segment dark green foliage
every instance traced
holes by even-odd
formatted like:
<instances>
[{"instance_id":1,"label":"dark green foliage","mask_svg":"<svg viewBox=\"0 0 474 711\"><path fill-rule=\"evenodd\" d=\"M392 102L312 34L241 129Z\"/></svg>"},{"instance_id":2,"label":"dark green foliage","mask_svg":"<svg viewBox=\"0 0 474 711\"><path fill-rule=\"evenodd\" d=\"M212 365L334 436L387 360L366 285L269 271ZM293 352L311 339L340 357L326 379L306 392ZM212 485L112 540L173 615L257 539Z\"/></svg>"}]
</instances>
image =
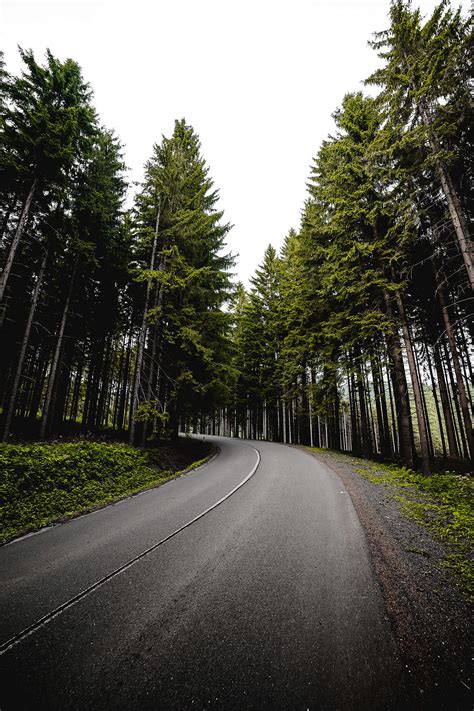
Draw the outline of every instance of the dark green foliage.
<instances>
[{"instance_id":1,"label":"dark green foliage","mask_svg":"<svg viewBox=\"0 0 474 711\"><path fill-rule=\"evenodd\" d=\"M139 416L146 412L145 404L153 404L151 415L168 413L171 430L177 428L179 416L184 421L197 412L211 413L228 399L229 347L228 336L230 317L221 307L230 294L230 268L235 260L222 252L230 226L222 223L223 213L215 209L218 196L201 153L199 140L193 129L182 120L176 122L172 137L155 146L153 155L146 167L145 183L137 198L136 221L139 244L143 250L143 267L136 277L140 282L147 282L150 298L146 308L147 344L141 381L142 393L139 397Z\"/></svg>"},{"instance_id":2,"label":"dark green foliage","mask_svg":"<svg viewBox=\"0 0 474 711\"><path fill-rule=\"evenodd\" d=\"M372 463L367 465L360 462L357 471L373 483L386 486L399 502L403 513L408 517L427 528L442 542L446 545L448 551L443 564L458 576L471 600L474 596L474 574L472 562L469 557L474 542L473 483L469 476L461 476L451 472L437 473L427 477L405 469Z\"/></svg>"},{"instance_id":3,"label":"dark green foliage","mask_svg":"<svg viewBox=\"0 0 474 711\"><path fill-rule=\"evenodd\" d=\"M0 315L4 347L0 353L4 440L11 432L47 435L71 429L97 433L109 427L133 443L177 435L179 428L317 444L395 460L428 473L436 455L467 460L474 455L470 351L474 336L469 215L472 204L472 106L469 99L468 22L444 0L425 21L407 0L392 0L389 27L372 42L383 62L369 81L381 88L377 98L349 92L334 114L335 132L322 145L312 164L300 229L289 233L280 255L269 245L248 290L231 284L232 257L224 251L228 230L195 130L183 120L177 121L172 135L155 144L132 210L122 209L126 187L120 142L95 118L90 91L73 60L59 61L48 52L45 65L39 66L30 52L23 52L25 75L12 78L0 65L0 81L9 100L2 102L0 160L8 187L1 199L2 219L1 255L6 267L0 285L6 290Z\"/></svg>"},{"instance_id":4,"label":"dark green foliage","mask_svg":"<svg viewBox=\"0 0 474 711\"><path fill-rule=\"evenodd\" d=\"M110 444L82 441L84 442L20 445L0 444L0 470L2 474L0 489L1 507L1 537L5 539L44 524L59 517L68 516L90 507L116 499L165 480L174 474L178 469L197 465L207 455L207 447L194 443L193 447L183 446L175 450L166 449L140 450L121 444Z\"/></svg>"},{"instance_id":5,"label":"dark green foliage","mask_svg":"<svg viewBox=\"0 0 474 711\"><path fill-rule=\"evenodd\" d=\"M435 455L471 458L474 454L472 435L472 366L469 355L473 337L470 262L472 243L468 237L466 216L471 206L472 141L467 52L470 37L467 22L444 1L425 22L406 0L392 1L390 30L380 33L374 43L383 64L370 80L382 89L374 99L359 93L347 94L334 114L336 130L322 145L312 165L300 230L290 234L278 259L278 291L273 299L262 286L263 266L257 270L258 293L253 289L238 317L237 362L242 364L235 400L255 436L270 436L262 414L270 406L269 394L261 384L277 383L278 425L271 436L291 442L311 442L389 459L398 458L409 467L420 466L426 474ZM262 323L271 323L275 341L269 344Z\"/></svg>"},{"instance_id":6,"label":"dark green foliage","mask_svg":"<svg viewBox=\"0 0 474 711\"><path fill-rule=\"evenodd\" d=\"M0 324L4 346L0 354L0 386L3 414L3 437L6 441L12 432L42 437L79 428L86 432L97 432L109 426L123 433L135 427L135 419L141 423L142 442L149 434L176 434L180 417L182 424L197 412L212 412L229 397L229 316L222 307L230 292L230 274L233 258L223 251L228 227L215 207L218 197L201 154L198 136L184 121L177 121L172 138L165 138L145 168L145 182L136 199L136 208L125 213L123 206L127 186L121 144L112 132L100 126L91 103L91 91L82 79L79 66L71 60L62 62L47 51L45 66L39 65L31 52L20 52L26 69L21 77L10 77L1 65L0 79L8 100L2 104L0 154L6 189L0 200L3 215L0 254L4 267L0 281ZM147 432L147 420L154 422Z\"/></svg>"}]
</instances>

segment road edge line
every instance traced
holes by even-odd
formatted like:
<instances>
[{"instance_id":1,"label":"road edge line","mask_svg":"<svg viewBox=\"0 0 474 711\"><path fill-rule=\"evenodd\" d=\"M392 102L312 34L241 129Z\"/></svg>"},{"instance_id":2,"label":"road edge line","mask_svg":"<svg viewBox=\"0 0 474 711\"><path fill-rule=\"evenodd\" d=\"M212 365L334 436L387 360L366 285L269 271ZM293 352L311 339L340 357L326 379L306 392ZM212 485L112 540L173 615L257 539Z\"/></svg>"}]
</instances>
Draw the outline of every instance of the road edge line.
<instances>
[{"instance_id":1,"label":"road edge line","mask_svg":"<svg viewBox=\"0 0 474 711\"><path fill-rule=\"evenodd\" d=\"M229 498L246 483L255 474L261 461L261 456L259 451L254 446L244 443L256 452L257 456L257 462L247 476L235 487L223 497L189 521L162 539L115 570L100 579L77 594L21 631L5 642L0 645L0 657L22 641L44 626L81 600L112 579L131 567L140 560L152 552L157 548L181 532L195 523L220 505Z\"/></svg>"}]
</instances>

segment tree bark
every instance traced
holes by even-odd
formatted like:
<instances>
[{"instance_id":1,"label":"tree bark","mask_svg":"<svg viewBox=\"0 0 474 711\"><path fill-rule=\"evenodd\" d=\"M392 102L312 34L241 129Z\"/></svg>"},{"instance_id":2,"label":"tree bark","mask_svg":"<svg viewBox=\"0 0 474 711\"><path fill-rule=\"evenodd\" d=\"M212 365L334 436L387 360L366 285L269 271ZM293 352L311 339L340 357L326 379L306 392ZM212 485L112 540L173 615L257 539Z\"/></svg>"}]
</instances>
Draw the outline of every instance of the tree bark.
<instances>
[{"instance_id":1,"label":"tree bark","mask_svg":"<svg viewBox=\"0 0 474 711\"><path fill-rule=\"evenodd\" d=\"M400 294L397 290L396 298L400 319L412 384L419 434L420 439L421 465L423 474L427 475L431 474L429 455L429 445L420 384L418 377L415 358L411 338L409 327L403 302Z\"/></svg>"},{"instance_id":2,"label":"tree bark","mask_svg":"<svg viewBox=\"0 0 474 711\"><path fill-rule=\"evenodd\" d=\"M36 310L45 270L48 257L48 249L46 247L37 278L29 311L26 325L13 382L5 423L2 440L6 441L9 435L12 419L16 407L17 395L27 348Z\"/></svg>"},{"instance_id":3,"label":"tree bark","mask_svg":"<svg viewBox=\"0 0 474 711\"><path fill-rule=\"evenodd\" d=\"M403 462L409 468L413 468L414 464L414 446L413 433L407 384L405 370L398 334L392 333L387 335L387 345L389 357L391 365L391 377L396 409L398 437L399 445L399 452ZM392 318L392 309L390 295L385 290L384 295L387 315Z\"/></svg>"},{"instance_id":4,"label":"tree bark","mask_svg":"<svg viewBox=\"0 0 474 711\"><path fill-rule=\"evenodd\" d=\"M359 364L356 364L356 374L357 388L359 399L359 405L360 423L362 446L362 455L365 457L370 457L372 453L372 442L369 427L368 410L367 410L365 393L361 370Z\"/></svg>"},{"instance_id":5,"label":"tree bark","mask_svg":"<svg viewBox=\"0 0 474 711\"><path fill-rule=\"evenodd\" d=\"M23 233L37 184L37 178L35 178L32 183L28 194L25 200L16 230L9 250L4 268L0 277L0 304L2 304L4 300L4 294L15 256L17 250ZM3 321L4 307L0 316L0 326Z\"/></svg>"},{"instance_id":6,"label":"tree bark","mask_svg":"<svg viewBox=\"0 0 474 711\"><path fill-rule=\"evenodd\" d=\"M422 120L428 130L428 141L433 155L441 186L447 202L450 216L456 235L459 247L466 269L470 286L474 291L474 262L473 245L469 233L466 221L458 195L449 172L444 164L437 155L440 148L438 139L433 129L433 123L430 116L430 111L425 101L419 100L418 106Z\"/></svg>"},{"instance_id":7,"label":"tree bark","mask_svg":"<svg viewBox=\"0 0 474 711\"><path fill-rule=\"evenodd\" d=\"M465 432L469 454L472 462L474 462L474 439L471 419L469 409L469 404L463 379L457 349L454 333L444 295L444 291L441 286L438 290L438 298L442 311L443 321L448 338L448 342L450 347L452 361L456 379L456 387L464 424Z\"/></svg>"},{"instance_id":8,"label":"tree bark","mask_svg":"<svg viewBox=\"0 0 474 711\"><path fill-rule=\"evenodd\" d=\"M380 367L377 360L372 359L371 363L371 367L374 389L374 396L376 409L380 446L381 453L384 458L389 458L392 453L389 434L388 415L386 405L385 394L383 391L383 383L380 382Z\"/></svg>"},{"instance_id":9,"label":"tree bark","mask_svg":"<svg viewBox=\"0 0 474 711\"><path fill-rule=\"evenodd\" d=\"M441 440L442 447L443 457L447 457L447 451L444 430L441 414L437 392L435 380L429 352L427 354L427 360L430 376L437 417Z\"/></svg>"},{"instance_id":10,"label":"tree bark","mask_svg":"<svg viewBox=\"0 0 474 711\"><path fill-rule=\"evenodd\" d=\"M73 289L75 275L79 258L77 256L76 259L67 296L64 307L59 330L48 383L42 415L40 431L40 439L44 439L46 435L51 403L55 385L56 377L68 315Z\"/></svg>"},{"instance_id":11,"label":"tree bark","mask_svg":"<svg viewBox=\"0 0 474 711\"><path fill-rule=\"evenodd\" d=\"M135 370L131 401L129 431L129 443L133 446L135 439L135 433L136 425L134 417L138 404L144 350L147 328L147 315L152 285L152 280L148 278L147 284L144 309L138 338ZM150 259L150 270L154 269L160 214L160 205L158 205L154 236L152 246L152 251Z\"/></svg>"}]
</instances>

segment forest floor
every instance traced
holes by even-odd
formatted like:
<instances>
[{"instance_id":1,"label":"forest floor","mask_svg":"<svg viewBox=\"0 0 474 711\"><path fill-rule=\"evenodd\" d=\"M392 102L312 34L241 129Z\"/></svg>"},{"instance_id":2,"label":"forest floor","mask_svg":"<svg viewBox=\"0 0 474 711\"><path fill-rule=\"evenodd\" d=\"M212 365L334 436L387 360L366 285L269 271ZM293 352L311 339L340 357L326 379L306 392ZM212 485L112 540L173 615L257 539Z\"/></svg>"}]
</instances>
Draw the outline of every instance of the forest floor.
<instances>
[{"instance_id":1,"label":"forest floor","mask_svg":"<svg viewBox=\"0 0 474 711\"><path fill-rule=\"evenodd\" d=\"M159 443L155 446L144 449L135 448L124 444L100 441L82 440L25 443L17 444L0 444L0 544L45 526L65 521L146 489L158 486L172 478L200 465L210 457L213 451L212 446L193 439L180 438L177 443Z\"/></svg>"},{"instance_id":2,"label":"forest floor","mask_svg":"<svg viewBox=\"0 0 474 711\"><path fill-rule=\"evenodd\" d=\"M376 575L379 580L394 634L420 700L420 708L438 708L467 709L472 698L472 680L470 676L470 618L473 595L472 582L472 482L469 477L452 474L436 475L428 479L407 470L325 450L305 448L339 475L351 498L365 532Z\"/></svg>"}]
</instances>

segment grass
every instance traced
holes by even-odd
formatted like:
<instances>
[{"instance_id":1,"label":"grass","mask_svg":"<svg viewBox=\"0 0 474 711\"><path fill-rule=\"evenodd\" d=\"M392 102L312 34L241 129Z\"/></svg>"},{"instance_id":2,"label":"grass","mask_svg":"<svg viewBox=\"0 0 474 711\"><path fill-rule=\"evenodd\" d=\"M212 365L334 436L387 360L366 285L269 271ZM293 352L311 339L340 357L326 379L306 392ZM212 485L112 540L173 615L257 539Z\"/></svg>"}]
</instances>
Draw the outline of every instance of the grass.
<instances>
[{"instance_id":1,"label":"grass","mask_svg":"<svg viewBox=\"0 0 474 711\"><path fill-rule=\"evenodd\" d=\"M183 441L176 447L161 447L154 449L141 450L126 445L85 441L74 442L17 444L0 444L0 540L4 542L14 537L36 529L58 519L69 517L166 481L183 469L195 468L206 460L209 448L200 443Z\"/></svg>"},{"instance_id":2,"label":"grass","mask_svg":"<svg viewBox=\"0 0 474 711\"><path fill-rule=\"evenodd\" d=\"M379 463L331 452L331 456L354 465L356 472L376 485L383 485L389 490L399 503L403 515L430 530L435 538L444 543L448 552L442 564L455 575L466 591L470 599L474 599L474 567L471 559L474 539L474 513L473 509L474 485L472 478L447 471L426 476L396 465ZM310 450L322 453L329 451L314 448Z\"/></svg>"}]
</instances>

